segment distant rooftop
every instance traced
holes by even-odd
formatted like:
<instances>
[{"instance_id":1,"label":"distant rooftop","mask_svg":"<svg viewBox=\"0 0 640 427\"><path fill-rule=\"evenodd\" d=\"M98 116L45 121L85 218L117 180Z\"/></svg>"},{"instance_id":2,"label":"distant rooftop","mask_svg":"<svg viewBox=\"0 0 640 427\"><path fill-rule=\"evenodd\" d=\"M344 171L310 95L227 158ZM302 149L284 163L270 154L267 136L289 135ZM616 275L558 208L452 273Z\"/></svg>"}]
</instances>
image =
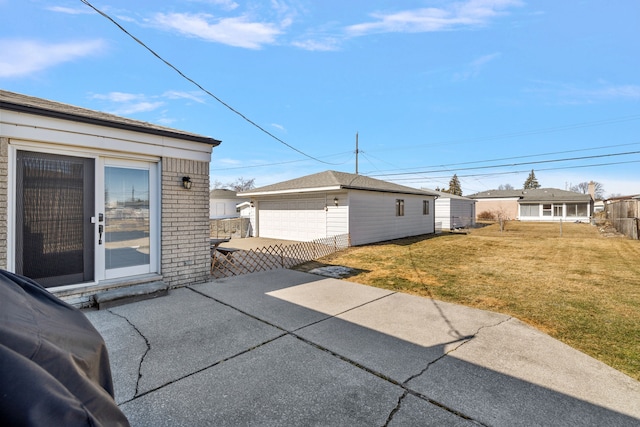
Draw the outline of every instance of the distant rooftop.
<instances>
[{"instance_id":1,"label":"distant rooftop","mask_svg":"<svg viewBox=\"0 0 640 427\"><path fill-rule=\"evenodd\" d=\"M552 188L539 188L537 189L501 190L490 190L470 195L467 197L474 199L503 198L517 198L522 201L533 202L543 202L556 200L582 202L587 202L591 200L591 195Z\"/></svg>"},{"instance_id":2,"label":"distant rooftop","mask_svg":"<svg viewBox=\"0 0 640 427\"><path fill-rule=\"evenodd\" d=\"M433 191L421 190L384 181L361 175L334 171L326 171L258 188L238 194L244 196L259 195L271 193L293 192L306 190L311 191L323 189L329 189L333 190L344 189L353 189L404 194L427 195L434 196L437 194Z\"/></svg>"}]
</instances>

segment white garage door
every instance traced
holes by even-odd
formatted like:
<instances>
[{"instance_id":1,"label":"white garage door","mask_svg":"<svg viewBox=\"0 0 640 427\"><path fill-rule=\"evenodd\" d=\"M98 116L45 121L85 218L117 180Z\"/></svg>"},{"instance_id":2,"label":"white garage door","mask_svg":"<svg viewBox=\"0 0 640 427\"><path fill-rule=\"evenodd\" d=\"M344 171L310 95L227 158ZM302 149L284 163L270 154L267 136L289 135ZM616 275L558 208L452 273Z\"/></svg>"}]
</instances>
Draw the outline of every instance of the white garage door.
<instances>
[{"instance_id":1,"label":"white garage door","mask_svg":"<svg viewBox=\"0 0 640 427\"><path fill-rule=\"evenodd\" d=\"M304 199L269 201L261 201L259 205L259 233L260 237L302 241L308 241L326 237L326 215L324 198L310 198Z\"/></svg>"}]
</instances>

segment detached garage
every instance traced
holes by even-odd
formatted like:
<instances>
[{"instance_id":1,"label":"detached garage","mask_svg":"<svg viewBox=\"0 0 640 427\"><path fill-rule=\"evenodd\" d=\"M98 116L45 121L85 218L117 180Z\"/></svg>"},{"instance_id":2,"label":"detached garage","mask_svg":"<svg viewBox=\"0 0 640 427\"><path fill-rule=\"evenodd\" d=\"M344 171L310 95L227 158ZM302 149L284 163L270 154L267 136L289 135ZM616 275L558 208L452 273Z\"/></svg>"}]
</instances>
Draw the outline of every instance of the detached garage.
<instances>
[{"instance_id":1,"label":"detached garage","mask_svg":"<svg viewBox=\"0 0 640 427\"><path fill-rule=\"evenodd\" d=\"M239 196L251 199L251 224L256 236L299 241L309 241L338 235L349 234L353 246L434 232L434 209L435 193L403 186L359 175L333 171L326 171L240 193Z\"/></svg>"}]
</instances>

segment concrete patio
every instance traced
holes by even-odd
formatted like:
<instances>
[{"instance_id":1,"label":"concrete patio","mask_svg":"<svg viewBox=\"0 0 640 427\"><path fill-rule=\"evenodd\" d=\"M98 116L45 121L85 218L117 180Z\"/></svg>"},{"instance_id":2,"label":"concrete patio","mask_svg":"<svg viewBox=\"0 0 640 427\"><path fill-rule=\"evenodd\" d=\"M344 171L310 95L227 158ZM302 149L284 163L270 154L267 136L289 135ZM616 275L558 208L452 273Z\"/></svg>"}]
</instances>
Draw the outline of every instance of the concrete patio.
<instances>
[{"instance_id":1,"label":"concrete patio","mask_svg":"<svg viewBox=\"0 0 640 427\"><path fill-rule=\"evenodd\" d=\"M295 271L281 269L213 281L205 284L172 290L168 296L98 311L84 311L105 339L110 353L117 401L133 426L344 425L354 426L461 425L518 426L547 425L586 426L636 426L640 424L640 383L508 316Z\"/></svg>"}]
</instances>

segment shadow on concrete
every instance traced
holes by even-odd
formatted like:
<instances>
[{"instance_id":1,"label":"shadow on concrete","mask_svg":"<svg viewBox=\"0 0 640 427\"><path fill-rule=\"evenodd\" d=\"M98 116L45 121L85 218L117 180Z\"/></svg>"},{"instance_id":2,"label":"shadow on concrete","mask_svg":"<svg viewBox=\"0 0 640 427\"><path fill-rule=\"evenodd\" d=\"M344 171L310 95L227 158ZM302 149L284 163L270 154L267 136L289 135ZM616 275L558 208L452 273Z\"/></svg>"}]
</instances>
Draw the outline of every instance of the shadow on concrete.
<instances>
[{"instance_id":1,"label":"shadow on concrete","mask_svg":"<svg viewBox=\"0 0 640 427\"><path fill-rule=\"evenodd\" d=\"M430 299L417 311L411 296L291 271L280 281L281 270L254 275L240 276L173 291L169 296L110 309L113 318L123 320L105 336L110 353L127 352L122 342L134 327L147 344L145 356L138 355L140 366L137 376L151 386L137 389L121 407L135 425L465 425L474 422L492 426L537 425L595 425L637 426L640 420L596 404L456 357L456 351L477 340L483 329L503 326L510 318L489 313L484 319L454 317L455 307L444 304L434 311L427 306L441 304ZM105 313L92 318L101 332L113 324ZM131 382L119 384L117 375L115 387L131 387ZM114 361L131 359L114 354ZM116 373L121 367L114 363Z\"/></svg>"}]
</instances>

